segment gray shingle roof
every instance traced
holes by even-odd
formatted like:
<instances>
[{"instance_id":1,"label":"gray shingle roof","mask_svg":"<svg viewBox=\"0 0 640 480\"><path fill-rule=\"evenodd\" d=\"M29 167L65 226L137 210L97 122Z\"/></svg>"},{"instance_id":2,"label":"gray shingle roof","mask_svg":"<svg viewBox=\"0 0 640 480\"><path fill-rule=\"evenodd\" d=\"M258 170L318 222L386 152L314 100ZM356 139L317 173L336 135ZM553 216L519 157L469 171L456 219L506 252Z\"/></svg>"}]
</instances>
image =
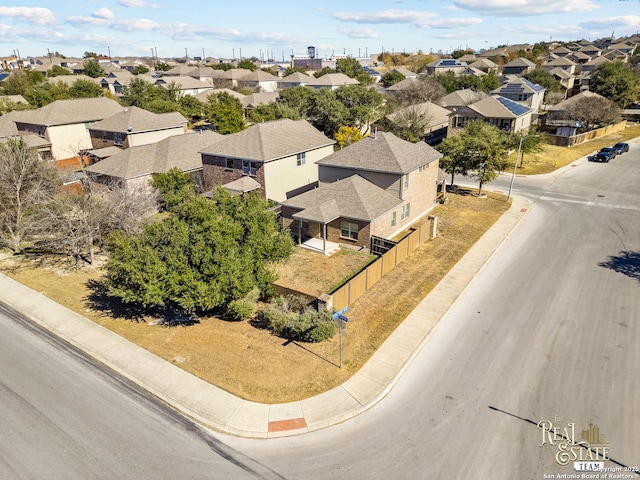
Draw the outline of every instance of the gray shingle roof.
<instances>
[{"instance_id":1,"label":"gray shingle roof","mask_svg":"<svg viewBox=\"0 0 640 480\"><path fill-rule=\"evenodd\" d=\"M57 100L47 105L35 110L31 110L19 111L19 116L16 117L16 121L37 125L50 126L96 122L123 111L124 107L120 105L117 101L106 98L85 98L82 99Z\"/></svg>"},{"instance_id":2,"label":"gray shingle roof","mask_svg":"<svg viewBox=\"0 0 640 480\"><path fill-rule=\"evenodd\" d=\"M249 108L254 107L261 104L267 104L276 102L279 97L279 92L260 92L258 93L254 93L246 96L241 99L242 104L245 108Z\"/></svg>"},{"instance_id":3,"label":"gray shingle roof","mask_svg":"<svg viewBox=\"0 0 640 480\"><path fill-rule=\"evenodd\" d=\"M415 85L419 84L420 80L415 77L408 77L386 88L386 91L394 92L395 91L401 91L413 88Z\"/></svg>"},{"instance_id":4,"label":"gray shingle roof","mask_svg":"<svg viewBox=\"0 0 640 480\"><path fill-rule=\"evenodd\" d=\"M355 170L373 171L400 174L407 173L421 166L432 162L442 157L440 153L432 147L423 142L413 143L403 140L388 132L380 132L376 134L365 138L316 162L319 165L348 168Z\"/></svg>"},{"instance_id":5,"label":"gray shingle roof","mask_svg":"<svg viewBox=\"0 0 640 480\"><path fill-rule=\"evenodd\" d=\"M564 111L572 105L576 103L585 98L605 98L600 95L596 93L587 90L573 96L547 109L551 112L558 111Z\"/></svg>"},{"instance_id":6,"label":"gray shingle roof","mask_svg":"<svg viewBox=\"0 0 640 480\"><path fill-rule=\"evenodd\" d=\"M128 133L138 133L179 127L187 125L187 119L178 112L172 112L157 114L134 106L128 107L122 112L118 113L92 125L89 130L93 130Z\"/></svg>"},{"instance_id":7,"label":"gray shingle roof","mask_svg":"<svg viewBox=\"0 0 640 480\"><path fill-rule=\"evenodd\" d=\"M451 112L447 109L430 102L425 102L418 104L412 105L403 108L387 116L387 118L393 122L402 117L405 113L413 111L427 119L428 119L427 127L435 125L439 125L444 123L448 123Z\"/></svg>"},{"instance_id":8,"label":"gray shingle roof","mask_svg":"<svg viewBox=\"0 0 640 480\"><path fill-rule=\"evenodd\" d=\"M165 172L174 167L186 172L202 168L202 162L200 152L204 145L209 145L224 138L221 134L209 131L203 131L198 133L191 133L169 137L156 143L128 148L117 154L104 159L86 168L87 172L125 179L129 179L160 172Z\"/></svg>"},{"instance_id":9,"label":"gray shingle roof","mask_svg":"<svg viewBox=\"0 0 640 480\"><path fill-rule=\"evenodd\" d=\"M208 88L212 88L212 86L198 79L187 75L181 76L171 76L161 77L155 81L155 85L161 86L174 84L178 85L181 90L197 89Z\"/></svg>"},{"instance_id":10,"label":"gray shingle roof","mask_svg":"<svg viewBox=\"0 0 640 480\"><path fill-rule=\"evenodd\" d=\"M372 221L401 205L403 201L363 178L358 175L354 175L296 196L285 201L282 205L303 209L294 215L294 218L325 223L340 217L366 221Z\"/></svg>"},{"instance_id":11,"label":"gray shingle roof","mask_svg":"<svg viewBox=\"0 0 640 480\"><path fill-rule=\"evenodd\" d=\"M532 62L525 58L520 57L504 65L504 67L536 67L535 63Z\"/></svg>"},{"instance_id":12,"label":"gray shingle roof","mask_svg":"<svg viewBox=\"0 0 640 480\"><path fill-rule=\"evenodd\" d=\"M279 83L294 83L307 84L315 80L315 78L311 76L304 74L300 72L295 72L287 76L278 80Z\"/></svg>"},{"instance_id":13,"label":"gray shingle roof","mask_svg":"<svg viewBox=\"0 0 640 480\"><path fill-rule=\"evenodd\" d=\"M223 140L207 147L202 150L203 154L218 155L234 158L248 159L266 162L282 158L334 144L334 140L328 138L305 120L298 120L283 119L255 124L240 132L225 136Z\"/></svg>"},{"instance_id":14,"label":"gray shingle roof","mask_svg":"<svg viewBox=\"0 0 640 480\"><path fill-rule=\"evenodd\" d=\"M308 85L310 86L319 87L327 86L325 87L341 86L345 85L360 84L356 79L348 77L348 76L342 73L329 73L322 76L318 78L314 78Z\"/></svg>"},{"instance_id":15,"label":"gray shingle roof","mask_svg":"<svg viewBox=\"0 0 640 480\"><path fill-rule=\"evenodd\" d=\"M440 102L442 106L449 107L458 107L468 105L488 96L485 92L479 91L477 92L470 89L463 89L461 90L455 91L443 97Z\"/></svg>"}]
</instances>

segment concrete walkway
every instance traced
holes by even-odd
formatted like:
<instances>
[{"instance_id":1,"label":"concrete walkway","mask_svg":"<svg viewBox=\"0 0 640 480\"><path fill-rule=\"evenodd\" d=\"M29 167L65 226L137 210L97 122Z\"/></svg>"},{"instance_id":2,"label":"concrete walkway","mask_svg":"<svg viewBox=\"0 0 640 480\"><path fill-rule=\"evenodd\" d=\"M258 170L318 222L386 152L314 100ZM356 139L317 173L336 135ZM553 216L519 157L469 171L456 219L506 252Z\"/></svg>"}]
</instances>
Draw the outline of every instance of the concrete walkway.
<instances>
[{"instance_id":1,"label":"concrete walkway","mask_svg":"<svg viewBox=\"0 0 640 480\"><path fill-rule=\"evenodd\" d=\"M511 208L498 220L392 334L366 364L352 377L342 385L322 394L305 400L281 404L263 404L242 400L208 383L151 353L129 341L0 273L0 303L13 310L21 313L34 322L140 386L195 421L217 431L245 437L266 438L304 433L337 424L363 412L384 398L428 339L441 319L530 208L528 200L514 196Z\"/></svg>"}]
</instances>

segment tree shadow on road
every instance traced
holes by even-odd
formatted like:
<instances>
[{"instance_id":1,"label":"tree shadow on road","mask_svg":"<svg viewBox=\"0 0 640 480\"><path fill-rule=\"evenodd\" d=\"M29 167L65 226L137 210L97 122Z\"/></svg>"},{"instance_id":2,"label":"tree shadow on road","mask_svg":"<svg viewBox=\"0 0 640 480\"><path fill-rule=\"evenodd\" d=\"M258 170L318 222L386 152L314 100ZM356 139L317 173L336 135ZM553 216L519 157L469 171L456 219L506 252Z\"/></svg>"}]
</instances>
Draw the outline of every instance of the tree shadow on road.
<instances>
[{"instance_id":1,"label":"tree shadow on road","mask_svg":"<svg viewBox=\"0 0 640 480\"><path fill-rule=\"evenodd\" d=\"M640 282L640 252L621 251L617 256L611 256L608 261L599 263L599 266L611 269L619 273L621 273Z\"/></svg>"}]
</instances>

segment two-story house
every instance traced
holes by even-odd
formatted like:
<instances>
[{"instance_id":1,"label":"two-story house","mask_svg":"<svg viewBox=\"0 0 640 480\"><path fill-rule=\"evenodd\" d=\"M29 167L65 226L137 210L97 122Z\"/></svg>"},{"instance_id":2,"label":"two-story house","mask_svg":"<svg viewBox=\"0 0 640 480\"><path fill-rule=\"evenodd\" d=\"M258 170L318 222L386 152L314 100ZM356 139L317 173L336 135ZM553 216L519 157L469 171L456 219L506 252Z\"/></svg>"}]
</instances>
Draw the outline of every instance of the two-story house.
<instances>
[{"instance_id":1,"label":"two-story house","mask_svg":"<svg viewBox=\"0 0 640 480\"><path fill-rule=\"evenodd\" d=\"M369 249L372 236L390 238L424 215L433 208L436 202L440 153L424 142L414 143L408 142L386 132L376 132L375 134L338 151L318 162L320 187L301 194L282 202L283 224L301 241L306 238L319 238L326 242L347 244Z\"/></svg>"},{"instance_id":2,"label":"two-story house","mask_svg":"<svg viewBox=\"0 0 640 480\"><path fill-rule=\"evenodd\" d=\"M178 112L172 112L157 114L134 106L125 108L120 112L93 124L89 128L92 149L100 149L113 146L124 148L128 148L157 142L171 136L184 134L187 130L187 119Z\"/></svg>"},{"instance_id":3,"label":"two-story house","mask_svg":"<svg viewBox=\"0 0 640 480\"><path fill-rule=\"evenodd\" d=\"M109 185L117 185L136 191L144 191L150 188L153 174L166 172L173 168L177 168L194 176L197 184L201 184L202 166L202 159L200 150L221 140L224 136L212 131L201 131L168 137L155 143L137 146L121 151L87 167L85 171L91 181Z\"/></svg>"},{"instance_id":4,"label":"two-story house","mask_svg":"<svg viewBox=\"0 0 640 480\"><path fill-rule=\"evenodd\" d=\"M89 130L93 124L118 113L123 112L125 108L115 101L107 98L86 98L80 99L57 100L36 110L29 110L17 111L14 120L18 130L21 135L32 133L36 134L45 139L51 144L51 152L55 160L62 160L75 157L81 152L92 148L91 136Z\"/></svg>"},{"instance_id":5,"label":"two-story house","mask_svg":"<svg viewBox=\"0 0 640 480\"><path fill-rule=\"evenodd\" d=\"M491 94L495 95L499 95L503 97L526 105L532 109L535 113L539 112L543 102L545 90L545 88L526 79L518 77L492 91Z\"/></svg>"},{"instance_id":6,"label":"two-story house","mask_svg":"<svg viewBox=\"0 0 640 480\"><path fill-rule=\"evenodd\" d=\"M283 119L255 124L240 132L228 135L222 140L202 150L203 176L205 191L217 186L225 186L244 177L248 177L258 183L260 193L264 198L277 202L281 202L301 192L314 188L318 185L318 168L316 162L332 153L335 141L327 137L305 120Z\"/></svg>"}]
</instances>

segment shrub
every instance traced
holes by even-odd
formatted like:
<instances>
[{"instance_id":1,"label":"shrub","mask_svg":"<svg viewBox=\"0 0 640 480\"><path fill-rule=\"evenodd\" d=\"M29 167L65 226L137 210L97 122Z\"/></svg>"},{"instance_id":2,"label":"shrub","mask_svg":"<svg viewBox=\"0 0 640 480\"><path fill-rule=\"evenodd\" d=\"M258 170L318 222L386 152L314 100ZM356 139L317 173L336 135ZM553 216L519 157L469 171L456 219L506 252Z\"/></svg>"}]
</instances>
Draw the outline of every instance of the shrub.
<instances>
[{"instance_id":1,"label":"shrub","mask_svg":"<svg viewBox=\"0 0 640 480\"><path fill-rule=\"evenodd\" d=\"M335 333L336 326L329 311L323 311L319 312L312 308L305 308L301 300L294 296L276 297L265 309L263 314L269 328L274 334L304 342L319 342L331 338Z\"/></svg>"},{"instance_id":2,"label":"shrub","mask_svg":"<svg viewBox=\"0 0 640 480\"><path fill-rule=\"evenodd\" d=\"M243 297L244 298L234 300L230 302L227 308L227 315L231 318L239 321L252 318L256 311L256 303L260 296L260 291L258 288L254 288Z\"/></svg>"},{"instance_id":3,"label":"shrub","mask_svg":"<svg viewBox=\"0 0 640 480\"><path fill-rule=\"evenodd\" d=\"M319 311L309 308L299 314L295 326L297 332L296 338L301 341L310 342L318 342L329 339L335 334L336 326L335 321L332 319L331 314L328 310Z\"/></svg>"}]
</instances>

